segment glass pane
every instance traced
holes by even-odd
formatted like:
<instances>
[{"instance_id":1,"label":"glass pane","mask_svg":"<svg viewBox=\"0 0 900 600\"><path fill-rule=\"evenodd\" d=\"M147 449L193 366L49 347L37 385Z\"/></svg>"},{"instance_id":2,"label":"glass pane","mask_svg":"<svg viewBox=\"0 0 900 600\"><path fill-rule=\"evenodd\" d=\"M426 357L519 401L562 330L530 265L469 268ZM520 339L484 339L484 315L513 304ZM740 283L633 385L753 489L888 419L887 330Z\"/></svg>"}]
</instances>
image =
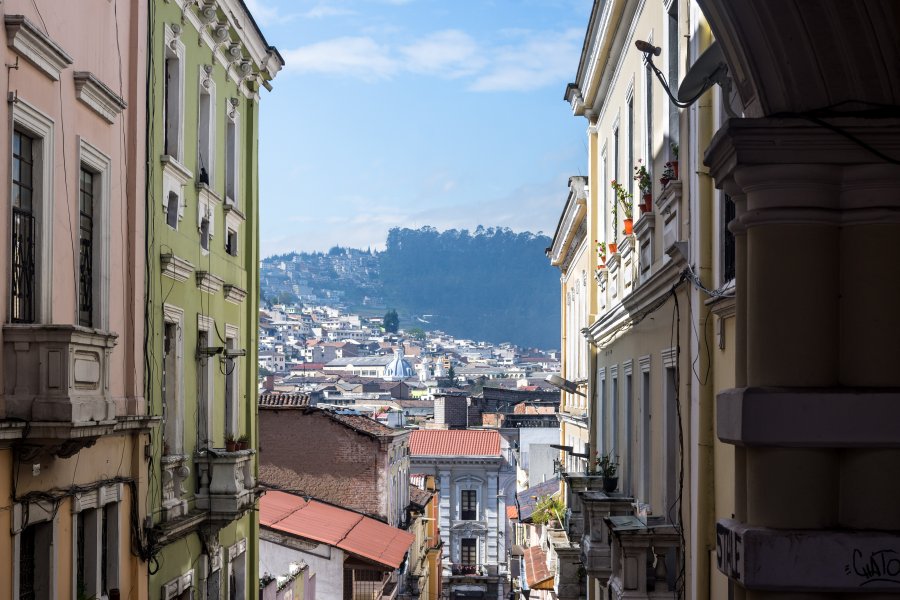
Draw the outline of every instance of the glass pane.
<instances>
[{"instance_id":1,"label":"glass pane","mask_svg":"<svg viewBox=\"0 0 900 600\"><path fill-rule=\"evenodd\" d=\"M21 154L21 134L15 131L13 141L13 153L19 155L17 154Z\"/></svg>"},{"instance_id":2,"label":"glass pane","mask_svg":"<svg viewBox=\"0 0 900 600\"><path fill-rule=\"evenodd\" d=\"M20 175L21 171L20 164L21 166L21 161L17 158L13 158L12 169L12 180L17 183L21 181Z\"/></svg>"},{"instance_id":3,"label":"glass pane","mask_svg":"<svg viewBox=\"0 0 900 600\"><path fill-rule=\"evenodd\" d=\"M20 171L18 181L23 185L30 188L33 187L32 169L32 165L27 162L23 161L15 161L20 163Z\"/></svg>"},{"instance_id":4,"label":"glass pane","mask_svg":"<svg viewBox=\"0 0 900 600\"><path fill-rule=\"evenodd\" d=\"M30 189L20 187L17 207L22 209L23 211L32 212L32 194Z\"/></svg>"},{"instance_id":5,"label":"glass pane","mask_svg":"<svg viewBox=\"0 0 900 600\"><path fill-rule=\"evenodd\" d=\"M30 162L33 160L32 151L32 139L26 135L22 134L19 134L21 141L21 145L19 154L26 160Z\"/></svg>"}]
</instances>

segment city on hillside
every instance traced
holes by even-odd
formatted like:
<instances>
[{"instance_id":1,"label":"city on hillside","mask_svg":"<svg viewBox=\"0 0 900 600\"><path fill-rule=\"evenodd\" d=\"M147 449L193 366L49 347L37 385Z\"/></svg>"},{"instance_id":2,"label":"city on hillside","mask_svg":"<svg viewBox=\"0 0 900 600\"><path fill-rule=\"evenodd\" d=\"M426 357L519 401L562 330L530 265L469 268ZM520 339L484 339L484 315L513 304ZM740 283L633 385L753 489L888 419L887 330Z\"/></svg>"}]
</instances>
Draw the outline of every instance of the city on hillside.
<instances>
[{"instance_id":1,"label":"city on hillside","mask_svg":"<svg viewBox=\"0 0 900 600\"><path fill-rule=\"evenodd\" d=\"M479 2L381 0L1 0L5 111L0 177L8 187L0 227L0 311L0 600L821 600L900 598L900 269L887 263L900 257L900 2L893 0L498 0Z\"/></svg>"}]
</instances>

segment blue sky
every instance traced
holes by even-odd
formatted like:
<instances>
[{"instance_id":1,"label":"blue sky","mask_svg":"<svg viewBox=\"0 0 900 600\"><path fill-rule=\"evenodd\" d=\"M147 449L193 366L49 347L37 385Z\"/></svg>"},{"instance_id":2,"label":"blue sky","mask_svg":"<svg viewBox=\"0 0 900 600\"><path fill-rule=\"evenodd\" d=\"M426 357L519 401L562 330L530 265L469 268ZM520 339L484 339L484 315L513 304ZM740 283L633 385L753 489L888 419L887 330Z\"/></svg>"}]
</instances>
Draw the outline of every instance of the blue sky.
<instances>
[{"instance_id":1,"label":"blue sky","mask_svg":"<svg viewBox=\"0 0 900 600\"><path fill-rule=\"evenodd\" d=\"M586 120L573 117L563 98L566 83L574 79L591 4L588 0L246 0L269 42L280 50L287 64L275 80L273 93L263 92L260 132L261 255L294 250L325 250L334 245L382 248L389 227L475 228L478 224L552 233L567 193L566 178L586 171Z\"/></svg>"}]
</instances>

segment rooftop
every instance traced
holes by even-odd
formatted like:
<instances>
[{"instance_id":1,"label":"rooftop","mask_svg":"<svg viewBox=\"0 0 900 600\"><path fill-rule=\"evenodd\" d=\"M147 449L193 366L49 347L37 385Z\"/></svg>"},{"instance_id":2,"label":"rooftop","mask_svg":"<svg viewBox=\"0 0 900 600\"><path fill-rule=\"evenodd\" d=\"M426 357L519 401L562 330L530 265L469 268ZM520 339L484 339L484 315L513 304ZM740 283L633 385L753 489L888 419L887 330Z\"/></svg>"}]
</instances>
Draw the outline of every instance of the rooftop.
<instances>
[{"instance_id":1,"label":"rooftop","mask_svg":"<svg viewBox=\"0 0 900 600\"><path fill-rule=\"evenodd\" d=\"M263 393L259 395L258 405L268 407L305 407L309 406L309 395L298 393L280 393L275 392L271 393Z\"/></svg>"},{"instance_id":2,"label":"rooftop","mask_svg":"<svg viewBox=\"0 0 900 600\"><path fill-rule=\"evenodd\" d=\"M339 548L351 554L390 569L399 568L414 539L412 534L352 511L279 491L269 491L260 500L259 522L261 526Z\"/></svg>"},{"instance_id":3,"label":"rooftop","mask_svg":"<svg viewBox=\"0 0 900 600\"><path fill-rule=\"evenodd\" d=\"M499 432L492 430L416 430L411 433L409 442L410 454L414 456L500 456L500 437Z\"/></svg>"}]
</instances>

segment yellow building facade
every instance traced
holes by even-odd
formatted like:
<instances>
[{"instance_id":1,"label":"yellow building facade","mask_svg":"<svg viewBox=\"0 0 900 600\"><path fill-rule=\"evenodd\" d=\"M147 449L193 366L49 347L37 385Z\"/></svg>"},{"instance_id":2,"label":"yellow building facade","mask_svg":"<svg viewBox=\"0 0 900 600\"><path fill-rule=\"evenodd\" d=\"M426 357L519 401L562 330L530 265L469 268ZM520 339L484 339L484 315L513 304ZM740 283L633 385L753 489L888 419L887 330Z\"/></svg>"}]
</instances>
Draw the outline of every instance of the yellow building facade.
<instances>
[{"instance_id":1,"label":"yellow building facade","mask_svg":"<svg viewBox=\"0 0 900 600\"><path fill-rule=\"evenodd\" d=\"M653 4L627 0L595 3L575 81L565 91L575 116L585 118L589 163L583 219L590 257L587 324L568 329L567 276L563 270L563 345L570 356L574 345L587 354L585 428L591 459L604 454L618 464L616 491L602 493L600 473L588 473L564 450L570 537L580 540L587 598L596 599L627 593L639 598L678 592L689 598L718 598L727 587L725 578L715 568L715 519L733 510L733 471L730 460L716 460L734 451L714 438L714 390L732 387L734 350L734 242L725 226L733 217L733 207L702 170L702 156L725 113L719 90L708 92L690 108L676 108L634 44L640 39L660 48L653 61L669 81L678 82L713 40L702 14L692 2L674 0ZM641 576L641 561L655 566L652 579ZM649 187L634 178L641 166L648 171ZM564 378L576 380L564 353ZM572 184L561 221L571 212ZM571 446L563 434L562 446Z\"/></svg>"}]
</instances>

